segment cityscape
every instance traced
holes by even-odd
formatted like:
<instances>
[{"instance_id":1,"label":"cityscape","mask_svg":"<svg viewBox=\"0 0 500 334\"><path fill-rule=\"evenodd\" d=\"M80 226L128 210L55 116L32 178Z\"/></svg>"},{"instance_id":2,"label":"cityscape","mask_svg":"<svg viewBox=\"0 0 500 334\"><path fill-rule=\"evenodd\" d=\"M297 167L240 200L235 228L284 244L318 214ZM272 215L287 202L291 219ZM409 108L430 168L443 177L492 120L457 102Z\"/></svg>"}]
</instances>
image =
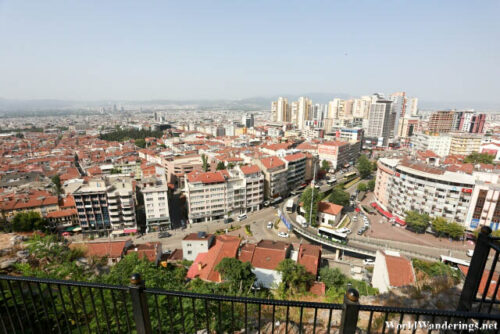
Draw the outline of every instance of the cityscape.
<instances>
[{"instance_id":1,"label":"cityscape","mask_svg":"<svg viewBox=\"0 0 500 334\"><path fill-rule=\"evenodd\" d=\"M28 83L24 92L0 79L0 95L0 139L0 333L8 333L343 333L392 333L497 332L500 319L499 299L500 209L500 105L492 99L475 103L450 95L439 97L441 87L416 89L410 74L398 81L386 79L366 90L361 82L356 90L346 83L345 93L313 93L318 87L298 84L291 90L290 79L280 88L263 72L262 87L234 99L239 83L227 80L227 95L217 95L217 82L191 98L169 97L176 90L169 86L163 98L155 93L143 99L140 83L129 83L137 95L116 95L127 84L117 78L109 98L73 88L75 95L65 95L64 83L47 99L47 87L40 87L41 95L34 94ZM228 64L240 54L226 49ZM189 77L172 77L182 86ZM17 7L9 3L5 13L15 12ZM248 28L265 40L265 32ZM180 5L170 9L183 12L188 9ZM0 33L0 41L13 42ZM217 2L217 10L227 10ZM224 42L239 44L230 38Z\"/></svg>"}]
</instances>

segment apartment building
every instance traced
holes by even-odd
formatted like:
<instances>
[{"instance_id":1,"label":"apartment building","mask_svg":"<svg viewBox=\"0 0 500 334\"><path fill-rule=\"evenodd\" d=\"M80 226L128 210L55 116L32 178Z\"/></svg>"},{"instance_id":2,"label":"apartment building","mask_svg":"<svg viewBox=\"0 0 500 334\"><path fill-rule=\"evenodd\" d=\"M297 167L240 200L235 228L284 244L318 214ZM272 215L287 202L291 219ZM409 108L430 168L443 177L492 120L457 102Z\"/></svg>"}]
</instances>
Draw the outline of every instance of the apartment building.
<instances>
[{"instance_id":1,"label":"apartment building","mask_svg":"<svg viewBox=\"0 0 500 334\"><path fill-rule=\"evenodd\" d=\"M146 216L146 233L171 229L171 224L168 199L168 187L165 181L158 179L155 183L147 186L142 189L144 200L144 204Z\"/></svg>"},{"instance_id":2,"label":"apartment building","mask_svg":"<svg viewBox=\"0 0 500 334\"><path fill-rule=\"evenodd\" d=\"M379 169L376 180L375 195L378 205L400 219L404 219L407 211L413 210L427 214L432 217L442 217L465 225L475 181L474 175L450 171L444 168L433 167L421 162L415 162L405 159L396 162L392 159L382 158L378 162Z\"/></svg>"},{"instance_id":3,"label":"apartment building","mask_svg":"<svg viewBox=\"0 0 500 334\"><path fill-rule=\"evenodd\" d=\"M387 145L388 139L394 135L394 121L395 117L393 110L392 101L384 99L381 95L375 94L372 98L372 102L370 106L369 118L367 126L366 137L377 138L381 141L383 146Z\"/></svg>"},{"instance_id":4,"label":"apartment building","mask_svg":"<svg viewBox=\"0 0 500 334\"><path fill-rule=\"evenodd\" d=\"M285 162L278 157L274 156L275 157L269 157L258 160L255 161L256 165L263 171L264 175L264 197L267 199L271 199L280 196L285 196L288 192L288 181L287 183L288 171Z\"/></svg>"},{"instance_id":5,"label":"apartment building","mask_svg":"<svg viewBox=\"0 0 500 334\"><path fill-rule=\"evenodd\" d=\"M128 234L137 232L135 208L135 190L133 181L129 178L123 177L115 178L111 177L90 179L88 182L80 184L73 192L74 197L77 210L79 223L83 233L88 235L103 236Z\"/></svg>"},{"instance_id":6,"label":"apartment building","mask_svg":"<svg viewBox=\"0 0 500 334\"><path fill-rule=\"evenodd\" d=\"M241 173L242 179L244 177L246 194L245 195L245 206L247 211L257 211L261 206L264 200L264 175L260 169L257 165L249 165L245 166L239 166L235 169Z\"/></svg>"},{"instance_id":7,"label":"apartment building","mask_svg":"<svg viewBox=\"0 0 500 334\"><path fill-rule=\"evenodd\" d=\"M453 133L451 136L450 149L449 154L454 155L468 155L474 152L479 152L482 140L482 136L480 135L469 133Z\"/></svg>"},{"instance_id":8,"label":"apartment building","mask_svg":"<svg viewBox=\"0 0 500 334\"><path fill-rule=\"evenodd\" d=\"M195 170L201 170L203 165L202 161L201 156L196 154L197 155L186 155L171 157L163 160L163 164L166 169L167 178L167 182L174 184L178 187L182 187L184 183L184 179L185 175Z\"/></svg>"},{"instance_id":9,"label":"apartment building","mask_svg":"<svg viewBox=\"0 0 500 334\"><path fill-rule=\"evenodd\" d=\"M303 153L297 153L293 154L284 156L283 160L285 161L286 167L288 171L288 175L287 179L288 183L288 189L293 189L303 183L305 179L306 163L307 159L306 155Z\"/></svg>"},{"instance_id":10,"label":"apartment building","mask_svg":"<svg viewBox=\"0 0 500 334\"><path fill-rule=\"evenodd\" d=\"M454 115L455 111L437 111L433 112L429 118L428 127L428 131L432 133L448 133L452 131L453 125Z\"/></svg>"},{"instance_id":11,"label":"apartment building","mask_svg":"<svg viewBox=\"0 0 500 334\"><path fill-rule=\"evenodd\" d=\"M425 151L429 150L433 152L442 157L444 157L450 154L451 140L451 136L447 135L434 134L430 134L416 133L411 138L412 149L416 151Z\"/></svg>"},{"instance_id":12,"label":"apartment building","mask_svg":"<svg viewBox=\"0 0 500 334\"><path fill-rule=\"evenodd\" d=\"M339 141L327 141L329 142L324 142L318 145L318 155L321 160L327 160L332 168L337 169L342 168L347 165L354 162L359 155L361 144L360 142L356 142L352 144L347 142Z\"/></svg>"}]
</instances>

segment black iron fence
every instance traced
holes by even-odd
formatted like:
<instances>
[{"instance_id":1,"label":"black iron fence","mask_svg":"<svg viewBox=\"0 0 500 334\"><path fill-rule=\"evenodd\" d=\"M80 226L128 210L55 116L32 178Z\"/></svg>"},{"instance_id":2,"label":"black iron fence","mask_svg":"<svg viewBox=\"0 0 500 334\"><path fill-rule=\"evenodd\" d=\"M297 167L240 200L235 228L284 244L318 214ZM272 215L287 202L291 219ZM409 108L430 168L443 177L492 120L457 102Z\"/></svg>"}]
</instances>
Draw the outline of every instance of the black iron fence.
<instances>
[{"instance_id":1,"label":"black iron fence","mask_svg":"<svg viewBox=\"0 0 500 334\"><path fill-rule=\"evenodd\" d=\"M231 333L379 333L468 332L472 330L487 332L497 331L500 317L497 307L497 276L494 272L499 253L498 240L489 236L491 231L485 228L480 234L457 309L443 310L360 305L358 291L349 288L342 304L337 304L211 295L146 288L139 275L133 275L129 287L26 277L0 276L0 332L7 333L137 333L141 334L158 333ZM489 257L491 262L490 271L483 272Z\"/></svg>"}]
</instances>

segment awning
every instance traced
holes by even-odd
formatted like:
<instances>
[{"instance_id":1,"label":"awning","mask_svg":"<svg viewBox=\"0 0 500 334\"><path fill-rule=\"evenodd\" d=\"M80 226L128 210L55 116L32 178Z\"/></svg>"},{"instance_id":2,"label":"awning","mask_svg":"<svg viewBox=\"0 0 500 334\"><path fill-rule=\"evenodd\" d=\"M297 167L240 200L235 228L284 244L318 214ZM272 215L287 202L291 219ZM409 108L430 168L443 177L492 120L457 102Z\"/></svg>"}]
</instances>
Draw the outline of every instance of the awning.
<instances>
[{"instance_id":1,"label":"awning","mask_svg":"<svg viewBox=\"0 0 500 334\"><path fill-rule=\"evenodd\" d=\"M77 227L75 226L70 226L66 228L65 227L64 231L71 232Z\"/></svg>"},{"instance_id":2,"label":"awning","mask_svg":"<svg viewBox=\"0 0 500 334\"><path fill-rule=\"evenodd\" d=\"M378 206L376 202L372 202L371 205L372 207L377 208Z\"/></svg>"},{"instance_id":3,"label":"awning","mask_svg":"<svg viewBox=\"0 0 500 334\"><path fill-rule=\"evenodd\" d=\"M395 217L395 222L402 226L406 226L406 222L403 220L397 217Z\"/></svg>"},{"instance_id":4,"label":"awning","mask_svg":"<svg viewBox=\"0 0 500 334\"><path fill-rule=\"evenodd\" d=\"M390 219L393 218L392 214L389 212L384 210L380 207L378 206L376 202L372 202L371 205L372 207L376 208L379 212L381 214L386 217Z\"/></svg>"},{"instance_id":5,"label":"awning","mask_svg":"<svg viewBox=\"0 0 500 334\"><path fill-rule=\"evenodd\" d=\"M124 229L124 231L122 232L127 233L136 233L137 231L137 229Z\"/></svg>"},{"instance_id":6,"label":"awning","mask_svg":"<svg viewBox=\"0 0 500 334\"><path fill-rule=\"evenodd\" d=\"M113 230L111 234L114 235L119 235L124 233L124 230Z\"/></svg>"},{"instance_id":7,"label":"awning","mask_svg":"<svg viewBox=\"0 0 500 334\"><path fill-rule=\"evenodd\" d=\"M82 230L81 227L75 227L73 230L73 232L80 232Z\"/></svg>"}]
</instances>

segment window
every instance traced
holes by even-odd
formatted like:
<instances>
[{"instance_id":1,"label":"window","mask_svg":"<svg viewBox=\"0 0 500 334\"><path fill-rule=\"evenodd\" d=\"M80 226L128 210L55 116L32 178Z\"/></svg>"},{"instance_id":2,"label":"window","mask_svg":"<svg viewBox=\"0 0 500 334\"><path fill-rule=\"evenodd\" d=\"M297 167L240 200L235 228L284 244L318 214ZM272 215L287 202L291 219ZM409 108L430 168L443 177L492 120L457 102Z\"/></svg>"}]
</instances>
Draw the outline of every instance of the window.
<instances>
[{"instance_id":1,"label":"window","mask_svg":"<svg viewBox=\"0 0 500 334\"><path fill-rule=\"evenodd\" d=\"M190 255L192 254L192 251L188 251L187 254Z\"/></svg>"}]
</instances>

